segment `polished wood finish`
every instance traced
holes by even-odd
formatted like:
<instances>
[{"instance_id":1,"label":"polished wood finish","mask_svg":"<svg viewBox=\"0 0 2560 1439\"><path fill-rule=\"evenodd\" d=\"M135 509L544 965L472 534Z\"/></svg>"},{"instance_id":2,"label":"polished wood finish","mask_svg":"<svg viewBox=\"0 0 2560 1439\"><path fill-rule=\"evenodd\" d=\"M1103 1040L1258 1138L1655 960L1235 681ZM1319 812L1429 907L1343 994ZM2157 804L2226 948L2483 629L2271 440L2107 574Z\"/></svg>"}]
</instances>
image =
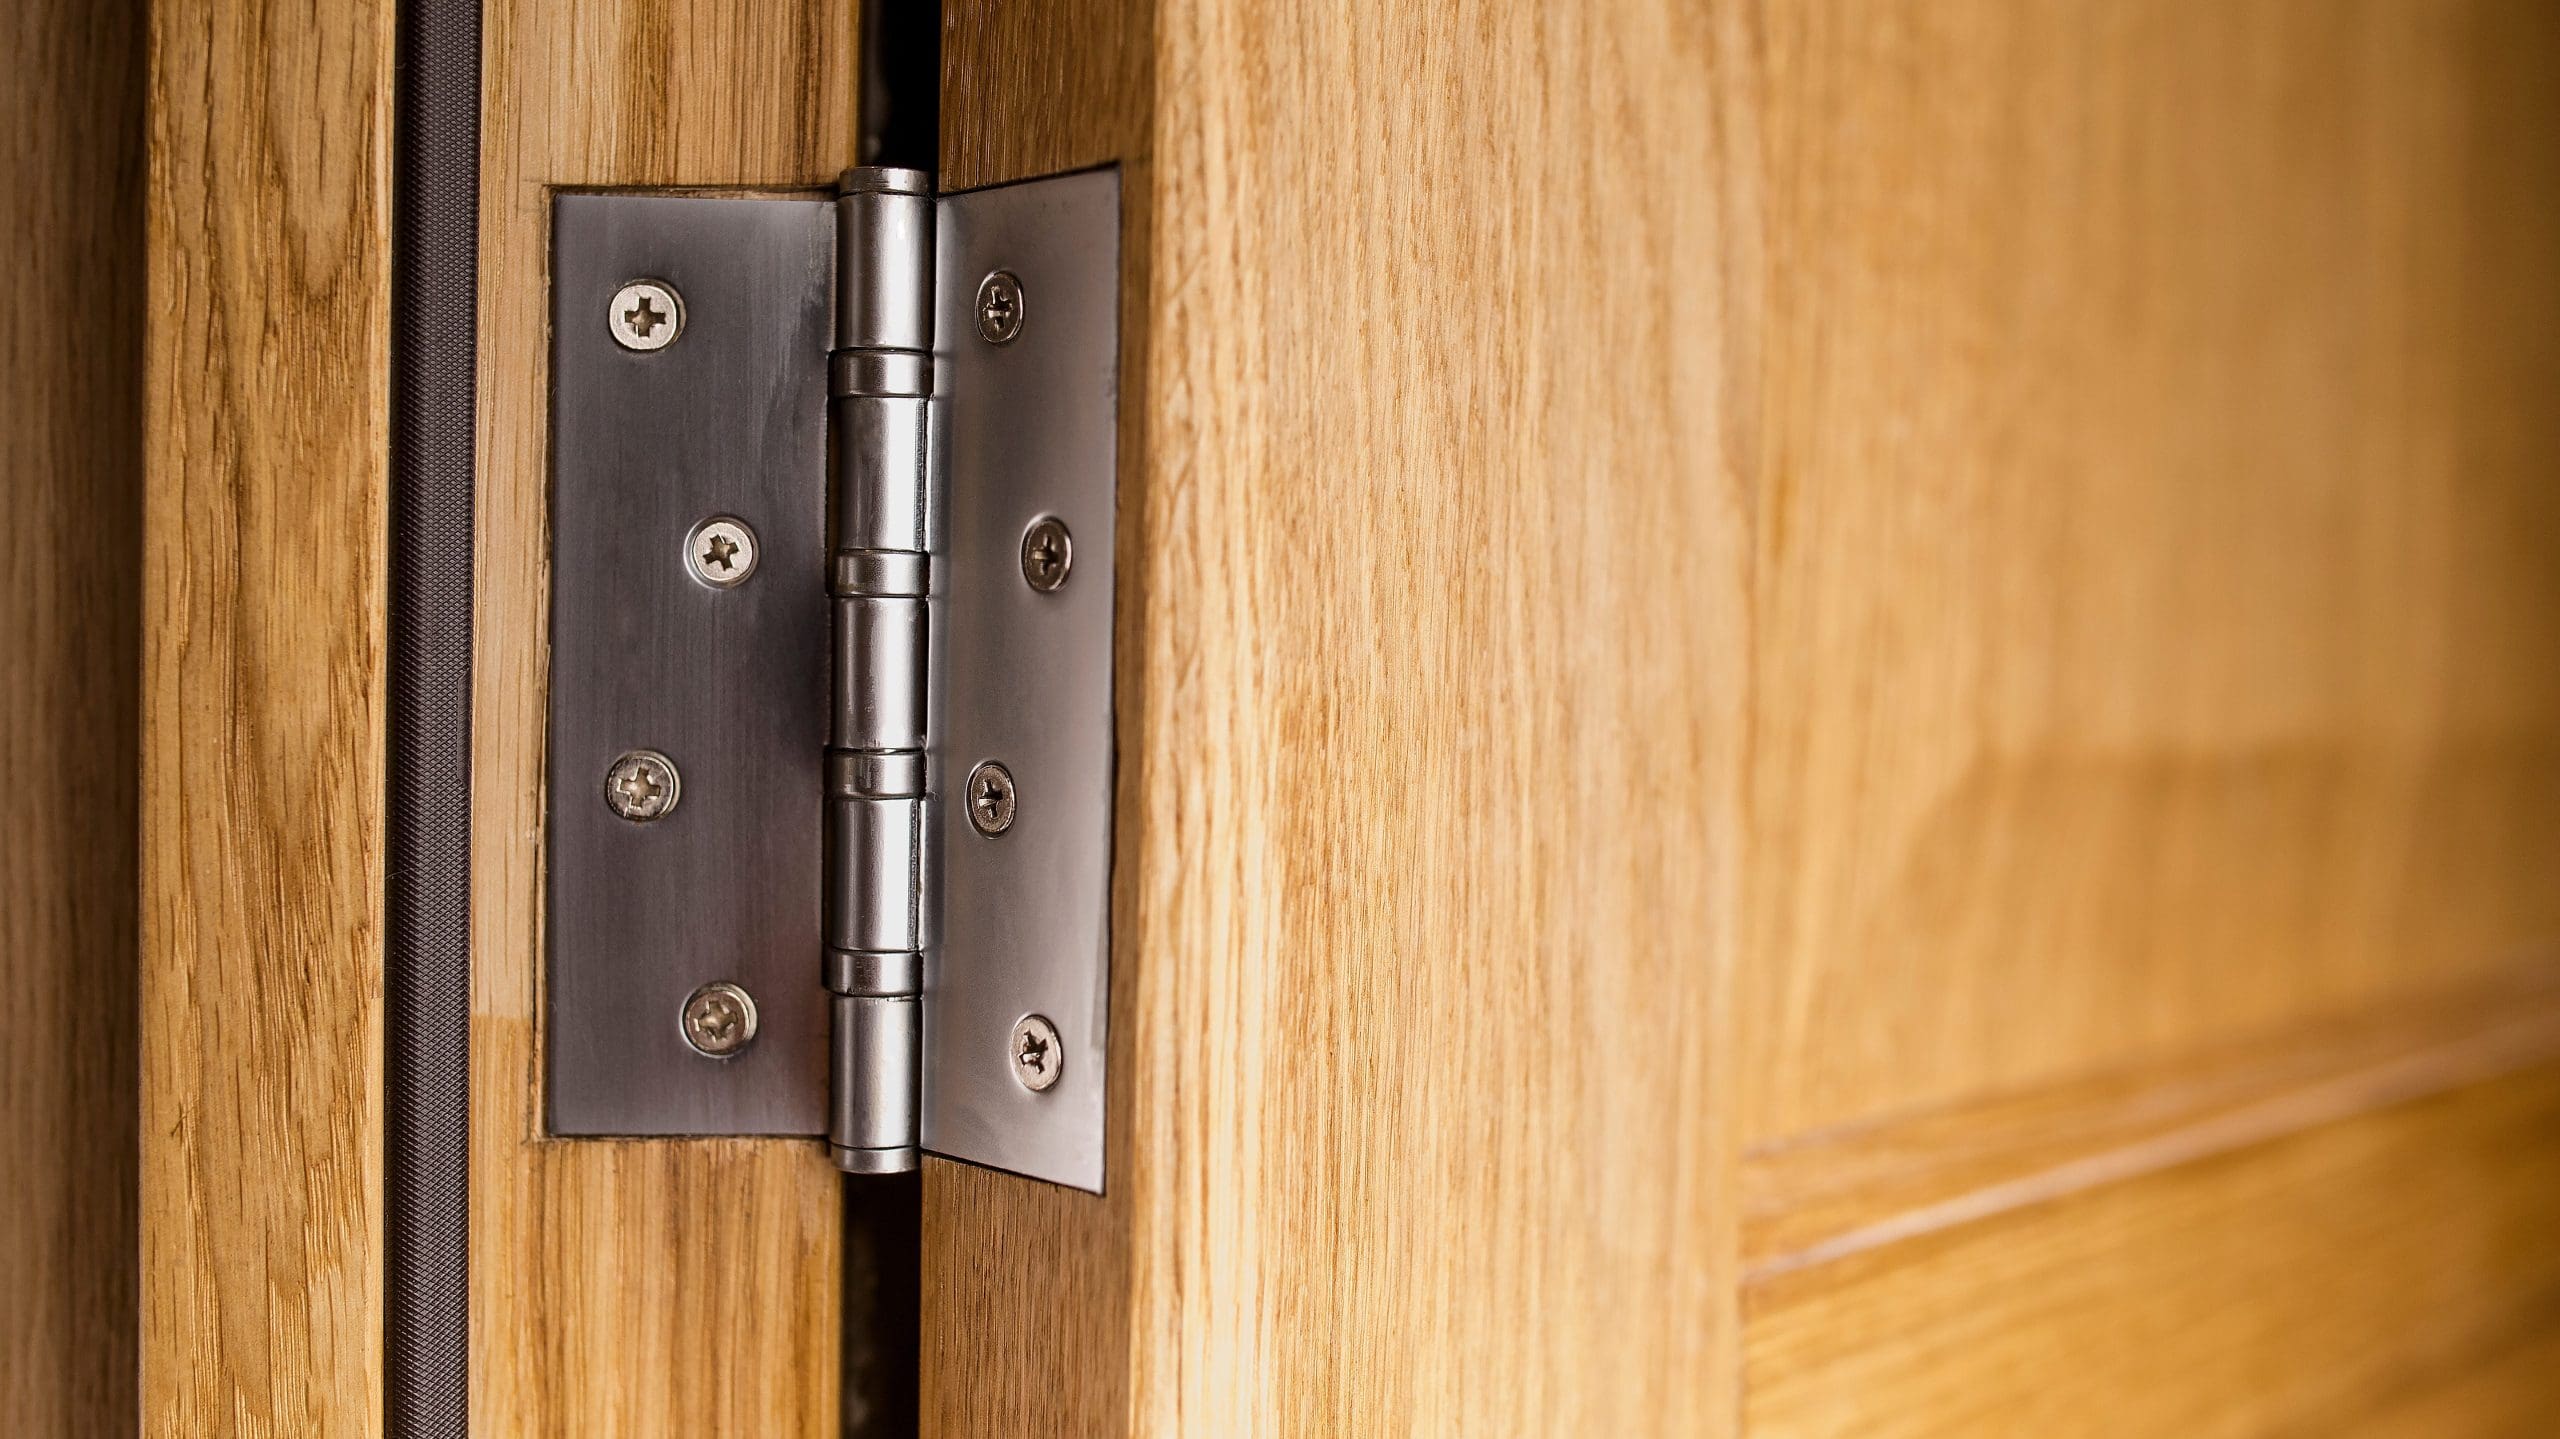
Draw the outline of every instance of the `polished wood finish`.
<instances>
[{"instance_id":1,"label":"polished wood finish","mask_svg":"<svg viewBox=\"0 0 2560 1439\"><path fill-rule=\"evenodd\" d=\"M2363 1408L2496 1365L2560 1300L2550 991L2560 951L2560 424L2544 396L2560 357L2560 141L2546 97L2560 18L2517 3L2176 5L2136 12L1975 1L1903 11L1803 0L1764 14L1763 231L1748 917L1735 994L1747 1201L1745 1429L1770 1433L2333 1433Z\"/></svg>"},{"instance_id":2,"label":"polished wood finish","mask_svg":"<svg viewBox=\"0 0 2560 1439\"><path fill-rule=\"evenodd\" d=\"M2560 1063L2302 1131L2280 1140L2076 1190L1756 1283L1747 1299L1748 1397L1742 1432L1761 1435L2029 1434L2233 1436L2338 1432L2379 1397L2489 1358L2560 1305L2560 1247L2550 1233L2560 1174Z\"/></svg>"},{"instance_id":3,"label":"polished wood finish","mask_svg":"<svg viewBox=\"0 0 2560 1439\"><path fill-rule=\"evenodd\" d=\"M2423 1380L2374 1407L2340 1416L2331 1432L2359 1439L2443 1439L2447 1436L2475 1436L2479 1439L2534 1439L2560 1431L2560 1388L2551 1378L2560 1372L2560 1322L2546 1321L2520 1342L2488 1349L2433 1380Z\"/></svg>"},{"instance_id":4,"label":"polished wood finish","mask_svg":"<svg viewBox=\"0 0 2560 1439\"><path fill-rule=\"evenodd\" d=\"M936 1162L925 1175L924 1417L928 1433L2534 1432L2550 1424L2560 1253L2560 579L2560 134L2547 121L2560 15L2520 0L2176 0L2140 7L1778 0L1718 7L953 0L946 38L946 186L1121 163L1127 211L1110 1193L1097 1197ZM390 37L388 8L161 0L150 27L140 718L141 1422L148 1433L377 1433L381 1414L380 959ZM824 1434L838 1425L839 1181L805 1142L550 1142L539 1132L548 193L558 185L820 186L853 155L853 6L803 0L495 0L487 9L475 871L473 1424L481 1433ZM62 809L121 802L97 756L123 691L93 678L47 694L6 750ZM114 946L115 920L82 915L62 836L8 855L9 939L51 959ZM6 601L47 649L113 647L94 577ZM12 1049L0 1114L109 1102L112 1060L25 1064ZM68 467L79 365L43 374L12 348L6 378L37 396L36 452ZM119 1402L58 1334L13 1327L7 1362L64 1378L39 1403ZM76 1228L39 1273L72 1285L116 1217L38 1194ZM93 256L41 188L24 212L41 267ZM41 504L89 500L71 470L34 479Z\"/></svg>"},{"instance_id":5,"label":"polished wood finish","mask_svg":"<svg viewBox=\"0 0 2560 1439\"><path fill-rule=\"evenodd\" d=\"M1729 457L1718 255L1728 217L1695 178L1719 167L1719 92L1697 82L1740 37L1673 5L1289 8L1007 3L959 6L946 46L945 184L964 187L1116 158L1129 203L1118 655L1120 750L1109 1194L1099 1200L933 1163L925 1183L927 1432L1702 1433L1718 1411L1731 1304L1731 1207L1715 1115L1720 944L1737 782L1744 548Z\"/></svg>"},{"instance_id":6,"label":"polished wood finish","mask_svg":"<svg viewBox=\"0 0 2560 1439\"><path fill-rule=\"evenodd\" d=\"M160 0L151 11L147 187L148 250L141 714L141 1381L143 1428L151 1434L375 1434L382 1409L382 953L386 536L392 15L389 3L350 3L291 13L221 0Z\"/></svg>"},{"instance_id":7,"label":"polished wood finish","mask_svg":"<svg viewBox=\"0 0 2560 1439\"><path fill-rule=\"evenodd\" d=\"M2545 96L2560 20L2528 3L1854 4L1268 7L1047 0L953 5L945 46L944 180L962 187L1117 160L1128 206L1110 1194L1098 1199L936 1164L925 1182L927 1431L1605 1433L2319 1432L2369 1412L2491 1428L2550 1411L2520 1372L2554 1312L2560 831L2560 282L2560 141Z\"/></svg>"},{"instance_id":8,"label":"polished wood finish","mask_svg":"<svg viewBox=\"0 0 2560 1439\"><path fill-rule=\"evenodd\" d=\"M1968 0L1880 17L1854 0L1797 0L1765 17L1761 476L1756 492L1750 961L1737 969L1748 1141L1939 1103L2552 963L2560 911L2560 428L2546 399L2560 338L2560 157L2542 68L2560 58L2560 15L2522 4L2185 3L2131 12Z\"/></svg>"},{"instance_id":9,"label":"polished wood finish","mask_svg":"<svg viewBox=\"0 0 2560 1439\"><path fill-rule=\"evenodd\" d=\"M807 1141L549 1141L541 1133L539 1030L548 540L548 213L552 186L825 187L854 157L855 5L808 0L571 0L490 0L485 15L481 302L479 604L475 715L472 1319L472 1423L475 1434L832 1435L838 1426L840 1185L819 1144Z\"/></svg>"},{"instance_id":10,"label":"polished wood finish","mask_svg":"<svg viewBox=\"0 0 2560 1439\"><path fill-rule=\"evenodd\" d=\"M15 1432L67 1436L130 1434L136 1429L136 817L141 537L141 196L143 17L140 5L42 0L9 6L0 33L12 76L0 90L0 130L10 137L12 163L0 192L0 253L9 256L11 299L0 325L0 412L9 418L0 476L12 540L0 549L0 629L13 657L0 693L0 968L11 1012L0 1053L0 1386Z\"/></svg>"},{"instance_id":11,"label":"polished wood finish","mask_svg":"<svg viewBox=\"0 0 2560 1439\"><path fill-rule=\"evenodd\" d=\"M1742 1168L1744 1278L1755 1283L2060 1199L2069 1194L2220 1156L2378 1110L2560 1060L2560 985L2544 980L2287 1030L2048 1085L1800 1136L1747 1151Z\"/></svg>"}]
</instances>

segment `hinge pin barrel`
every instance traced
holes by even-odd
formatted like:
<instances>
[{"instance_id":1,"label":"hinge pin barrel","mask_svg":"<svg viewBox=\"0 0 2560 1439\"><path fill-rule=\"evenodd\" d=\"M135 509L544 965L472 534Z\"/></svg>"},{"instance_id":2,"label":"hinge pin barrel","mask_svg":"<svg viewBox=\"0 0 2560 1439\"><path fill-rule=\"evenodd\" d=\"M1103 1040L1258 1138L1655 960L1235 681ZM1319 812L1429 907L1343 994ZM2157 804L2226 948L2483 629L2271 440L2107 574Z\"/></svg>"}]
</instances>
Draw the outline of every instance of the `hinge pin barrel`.
<instances>
[{"instance_id":1,"label":"hinge pin barrel","mask_svg":"<svg viewBox=\"0 0 2560 1439\"><path fill-rule=\"evenodd\" d=\"M885 1173L914 1169L918 1152L919 1004L928 934L927 733L930 572L936 525L931 404L935 208L930 177L913 170L866 167L846 172L839 193L835 336L829 365L835 535L828 579L833 610L834 666L826 797L825 976L835 1010L830 1152L850 1172Z\"/></svg>"}]
</instances>

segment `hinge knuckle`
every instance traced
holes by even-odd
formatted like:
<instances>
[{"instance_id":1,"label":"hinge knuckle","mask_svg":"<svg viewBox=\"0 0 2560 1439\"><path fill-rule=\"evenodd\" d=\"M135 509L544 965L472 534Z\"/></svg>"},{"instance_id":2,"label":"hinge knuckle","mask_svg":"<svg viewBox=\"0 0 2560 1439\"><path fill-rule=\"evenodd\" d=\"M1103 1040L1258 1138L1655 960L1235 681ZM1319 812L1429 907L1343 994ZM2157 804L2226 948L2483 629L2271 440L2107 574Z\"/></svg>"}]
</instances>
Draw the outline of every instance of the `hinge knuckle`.
<instances>
[{"instance_id":1,"label":"hinge knuckle","mask_svg":"<svg viewBox=\"0 0 2560 1439\"><path fill-rule=\"evenodd\" d=\"M894 1172L914 1168L918 1154L919 1008L927 933L929 617L934 485L932 394L934 203L930 178L915 171L867 168L846 172L838 201L834 347L828 364L836 537L830 562L833 668L825 828L824 965L834 1024L829 1138L838 1165L855 1172Z\"/></svg>"},{"instance_id":2,"label":"hinge knuckle","mask_svg":"<svg viewBox=\"0 0 2560 1439\"><path fill-rule=\"evenodd\" d=\"M932 547L932 480L934 465L929 398L921 393L907 396L837 395L830 404L841 481L838 502L838 546L842 550L927 553Z\"/></svg>"},{"instance_id":3,"label":"hinge knuckle","mask_svg":"<svg viewBox=\"0 0 2560 1439\"><path fill-rule=\"evenodd\" d=\"M839 750L890 751L921 750L925 743L927 602L923 597L871 598L846 597L835 600L834 624L836 683L831 744Z\"/></svg>"},{"instance_id":4,"label":"hinge knuckle","mask_svg":"<svg viewBox=\"0 0 2560 1439\"><path fill-rule=\"evenodd\" d=\"M834 798L829 801L826 820L828 846L843 860L830 864L825 906L826 943L830 949L854 951L916 951L926 944L920 886L925 865L925 797L918 795L889 798Z\"/></svg>"},{"instance_id":5,"label":"hinge knuckle","mask_svg":"<svg viewBox=\"0 0 2560 1439\"><path fill-rule=\"evenodd\" d=\"M888 349L930 353L933 342L933 277L935 208L932 181L924 172L883 167L858 167L844 173L838 200L838 250L835 348L839 351Z\"/></svg>"},{"instance_id":6,"label":"hinge knuckle","mask_svg":"<svg viewBox=\"0 0 2560 1439\"><path fill-rule=\"evenodd\" d=\"M916 1083L920 1029L917 996L861 996L837 994L833 999L835 1085L830 1123L830 1151L839 1167L855 1173L895 1173L915 1168L918 1109Z\"/></svg>"}]
</instances>

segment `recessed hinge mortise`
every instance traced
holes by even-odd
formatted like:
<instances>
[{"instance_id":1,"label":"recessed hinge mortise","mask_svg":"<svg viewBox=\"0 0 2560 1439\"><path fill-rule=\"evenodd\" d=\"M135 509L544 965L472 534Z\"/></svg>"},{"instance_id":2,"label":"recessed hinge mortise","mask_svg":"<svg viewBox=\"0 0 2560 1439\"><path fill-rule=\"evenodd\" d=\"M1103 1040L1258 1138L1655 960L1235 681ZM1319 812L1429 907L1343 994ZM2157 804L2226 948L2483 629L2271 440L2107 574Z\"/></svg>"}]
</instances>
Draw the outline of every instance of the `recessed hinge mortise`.
<instances>
[{"instance_id":1,"label":"recessed hinge mortise","mask_svg":"<svg viewBox=\"0 0 2560 1439\"><path fill-rule=\"evenodd\" d=\"M555 1135L823 1133L838 1165L860 1174L910 1170L926 1150L1090 1189L1102 1188L1111 798L1111 643L1117 387L1118 183L1108 169L940 199L920 172L864 167L829 200L562 193L554 208L554 524L547 1112Z\"/></svg>"}]
</instances>

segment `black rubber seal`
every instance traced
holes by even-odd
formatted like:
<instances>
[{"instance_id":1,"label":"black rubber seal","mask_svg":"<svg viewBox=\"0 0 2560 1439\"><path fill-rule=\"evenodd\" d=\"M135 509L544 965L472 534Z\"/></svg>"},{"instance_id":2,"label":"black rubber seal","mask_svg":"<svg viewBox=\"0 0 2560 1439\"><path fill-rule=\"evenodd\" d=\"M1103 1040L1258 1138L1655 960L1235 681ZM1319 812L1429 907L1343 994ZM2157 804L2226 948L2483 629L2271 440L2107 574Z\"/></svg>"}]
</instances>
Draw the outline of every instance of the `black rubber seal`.
<instances>
[{"instance_id":1,"label":"black rubber seal","mask_svg":"<svg viewBox=\"0 0 2560 1439\"><path fill-rule=\"evenodd\" d=\"M386 1206L385 1431L396 1439L450 1439L467 1434L468 1287L470 828L480 17L478 0L402 0L397 16L393 197L387 885L385 919Z\"/></svg>"}]
</instances>

